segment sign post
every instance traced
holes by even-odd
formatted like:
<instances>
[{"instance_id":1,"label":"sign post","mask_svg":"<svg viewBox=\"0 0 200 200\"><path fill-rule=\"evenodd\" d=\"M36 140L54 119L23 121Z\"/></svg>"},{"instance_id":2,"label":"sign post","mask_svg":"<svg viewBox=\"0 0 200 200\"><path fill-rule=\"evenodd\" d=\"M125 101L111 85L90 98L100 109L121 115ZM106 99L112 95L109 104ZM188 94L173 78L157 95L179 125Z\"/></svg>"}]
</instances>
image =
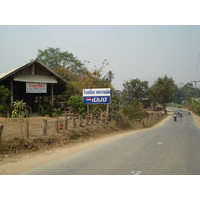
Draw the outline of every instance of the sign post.
<instances>
[{"instance_id":1,"label":"sign post","mask_svg":"<svg viewBox=\"0 0 200 200\"><path fill-rule=\"evenodd\" d=\"M110 88L95 88L93 89L83 89L83 101L86 105L87 103L87 112L89 115L89 104L107 104L106 111L106 117L108 120L109 109L109 105L111 102L111 92ZM99 107L98 108L101 110Z\"/></svg>"}]
</instances>

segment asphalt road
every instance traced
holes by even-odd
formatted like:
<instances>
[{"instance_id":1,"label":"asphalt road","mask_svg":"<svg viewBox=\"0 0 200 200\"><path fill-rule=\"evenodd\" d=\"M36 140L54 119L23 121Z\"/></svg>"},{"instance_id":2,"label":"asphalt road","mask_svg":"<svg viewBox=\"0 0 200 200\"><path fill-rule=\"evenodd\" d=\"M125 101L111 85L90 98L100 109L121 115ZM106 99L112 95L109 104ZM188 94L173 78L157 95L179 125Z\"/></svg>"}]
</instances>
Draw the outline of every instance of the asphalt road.
<instances>
[{"instance_id":1,"label":"asphalt road","mask_svg":"<svg viewBox=\"0 0 200 200\"><path fill-rule=\"evenodd\" d=\"M196 126L192 115L189 116L186 111L183 111L183 117L179 117L176 122L173 121L173 117L172 115L163 126L156 129L152 129L144 130L126 135L123 137L115 139L100 145L72 155L63 158L47 164L40 167L24 173L22 174L43 175L200 175L200 131Z\"/></svg>"}]
</instances>

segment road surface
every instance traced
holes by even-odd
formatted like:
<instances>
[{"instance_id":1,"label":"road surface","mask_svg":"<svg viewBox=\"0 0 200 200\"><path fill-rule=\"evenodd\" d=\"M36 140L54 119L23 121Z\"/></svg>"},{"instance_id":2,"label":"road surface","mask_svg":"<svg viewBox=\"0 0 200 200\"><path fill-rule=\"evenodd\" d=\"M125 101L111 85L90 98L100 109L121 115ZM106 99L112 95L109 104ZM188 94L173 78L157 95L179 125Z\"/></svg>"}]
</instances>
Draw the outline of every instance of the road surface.
<instances>
[{"instance_id":1,"label":"road surface","mask_svg":"<svg viewBox=\"0 0 200 200\"><path fill-rule=\"evenodd\" d=\"M200 131L196 126L192 115L189 116L186 111L183 111L183 117L179 117L175 123L173 120L173 115L168 119L164 125L158 128L138 131L110 141L83 151L49 163L40 167L23 173L23 174L40 175L196 175L200 175ZM170 109L174 111L178 109Z\"/></svg>"}]
</instances>

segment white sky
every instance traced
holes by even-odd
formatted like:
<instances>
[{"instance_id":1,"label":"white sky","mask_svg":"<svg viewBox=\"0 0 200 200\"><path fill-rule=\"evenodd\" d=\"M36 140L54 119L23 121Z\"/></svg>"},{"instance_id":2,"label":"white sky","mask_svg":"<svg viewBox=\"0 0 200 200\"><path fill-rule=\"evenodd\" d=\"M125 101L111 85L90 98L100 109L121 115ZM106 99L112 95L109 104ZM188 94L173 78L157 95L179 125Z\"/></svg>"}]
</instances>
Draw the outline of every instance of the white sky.
<instances>
[{"instance_id":1,"label":"white sky","mask_svg":"<svg viewBox=\"0 0 200 200\"><path fill-rule=\"evenodd\" d=\"M30 60L37 58L38 49L44 50L48 47L61 48L61 51L67 51L74 54L81 61L91 61L87 68L92 69L95 64L99 68L105 58L110 64L104 69L105 73L110 70L114 72L115 77L113 84L116 89L123 89L122 85L126 80L138 78L142 81L148 81L150 85L159 77L166 75L173 78L178 85L181 82L185 84L191 81L200 79L200 69L198 61L200 50L200 27L196 22L196 17L195 12L191 12L190 6L195 9L194 4L188 5L185 1L181 1L181 8L179 2L172 7L165 5L165 9L146 9L151 6L148 2L143 1L138 5L126 6L128 12L124 11L125 7L120 4L115 2L116 9L112 10L113 4L97 4L100 10L96 9L86 8L80 9L80 6L84 6L80 1L75 13L68 9L64 10L62 6L56 12L51 15L50 11L54 9L55 4L49 3L49 7L45 9L48 17L41 15L43 4L38 7L37 3L30 5L31 10L21 9L22 13L11 8L12 13L13 11L17 14L7 20L4 15L0 28L0 73L4 72L24 64ZM135 17L141 18L141 24L195 24L195 26L191 25L184 26L176 25L169 26L165 25L129 25L138 23L130 23L129 17L132 17L132 22L136 22ZM64 21L71 22L66 24L95 24L93 25L40 25L41 24L65 24ZM194 18L189 21L185 11ZM109 24L129 24L127 25L107 25L106 21ZM153 1L158 5L162 7L160 1ZM69 4L72 8L78 1ZM137 8L142 8L142 13L138 12ZM122 11L117 16L117 9ZM90 3L94 6L91 0L85 3ZM32 25L28 24L39 24L40 26ZM23 24L17 26L11 24ZM95 25L96 24L106 24L104 25ZM78 17L75 18L77 12ZM147 13L142 17L143 13ZM100 23L102 15L102 23ZM146 19L148 23L144 23ZM109 18L104 17L109 15ZM182 20L179 19L184 16ZM114 17L118 16L115 20Z\"/></svg>"}]
</instances>

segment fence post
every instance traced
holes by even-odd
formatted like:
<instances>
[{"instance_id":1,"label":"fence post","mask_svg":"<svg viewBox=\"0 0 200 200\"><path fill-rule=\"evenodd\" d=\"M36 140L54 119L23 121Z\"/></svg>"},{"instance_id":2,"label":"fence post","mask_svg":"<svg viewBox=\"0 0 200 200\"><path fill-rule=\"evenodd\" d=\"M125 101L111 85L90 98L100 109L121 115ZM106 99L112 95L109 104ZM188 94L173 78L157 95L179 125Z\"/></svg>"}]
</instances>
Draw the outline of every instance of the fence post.
<instances>
[{"instance_id":1,"label":"fence post","mask_svg":"<svg viewBox=\"0 0 200 200\"><path fill-rule=\"evenodd\" d=\"M103 122L103 113L100 113L100 120L102 124Z\"/></svg>"},{"instance_id":2,"label":"fence post","mask_svg":"<svg viewBox=\"0 0 200 200\"><path fill-rule=\"evenodd\" d=\"M75 128L75 121L76 117L72 117L72 127Z\"/></svg>"},{"instance_id":3,"label":"fence post","mask_svg":"<svg viewBox=\"0 0 200 200\"><path fill-rule=\"evenodd\" d=\"M86 125L89 125L89 117L90 116L86 115Z\"/></svg>"},{"instance_id":4,"label":"fence post","mask_svg":"<svg viewBox=\"0 0 200 200\"><path fill-rule=\"evenodd\" d=\"M59 132L58 127L58 119L56 119L55 122L55 132L58 133Z\"/></svg>"},{"instance_id":5,"label":"fence post","mask_svg":"<svg viewBox=\"0 0 200 200\"><path fill-rule=\"evenodd\" d=\"M91 124L93 124L93 115L91 113Z\"/></svg>"},{"instance_id":6,"label":"fence post","mask_svg":"<svg viewBox=\"0 0 200 200\"><path fill-rule=\"evenodd\" d=\"M96 122L98 125L98 115L96 115Z\"/></svg>"},{"instance_id":7,"label":"fence post","mask_svg":"<svg viewBox=\"0 0 200 200\"><path fill-rule=\"evenodd\" d=\"M29 136L29 123L30 122L26 121L26 125L25 129L26 133L26 137L28 140Z\"/></svg>"},{"instance_id":8,"label":"fence post","mask_svg":"<svg viewBox=\"0 0 200 200\"><path fill-rule=\"evenodd\" d=\"M42 120L43 124L43 135L45 135L46 137L47 133L47 120L45 119Z\"/></svg>"},{"instance_id":9,"label":"fence post","mask_svg":"<svg viewBox=\"0 0 200 200\"><path fill-rule=\"evenodd\" d=\"M3 152L2 139L2 132L4 127L1 123L0 126L0 152Z\"/></svg>"},{"instance_id":10,"label":"fence post","mask_svg":"<svg viewBox=\"0 0 200 200\"><path fill-rule=\"evenodd\" d=\"M67 117L65 117L64 124L64 129L67 129L68 123Z\"/></svg>"},{"instance_id":11,"label":"fence post","mask_svg":"<svg viewBox=\"0 0 200 200\"><path fill-rule=\"evenodd\" d=\"M82 116L80 114L79 119L79 125L81 128L82 124Z\"/></svg>"}]
</instances>

